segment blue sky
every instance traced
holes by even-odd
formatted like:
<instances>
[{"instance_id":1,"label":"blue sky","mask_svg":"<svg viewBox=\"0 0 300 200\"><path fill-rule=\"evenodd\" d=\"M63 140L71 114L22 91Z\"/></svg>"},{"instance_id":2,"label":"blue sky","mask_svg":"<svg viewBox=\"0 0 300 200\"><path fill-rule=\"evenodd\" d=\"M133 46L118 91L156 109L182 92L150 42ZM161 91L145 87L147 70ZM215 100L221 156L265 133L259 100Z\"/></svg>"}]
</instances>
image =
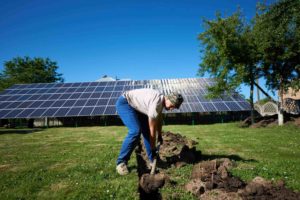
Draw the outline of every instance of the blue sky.
<instances>
[{"instance_id":1,"label":"blue sky","mask_svg":"<svg viewBox=\"0 0 300 200\"><path fill-rule=\"evenodd\" d=\"M0 70L4 69L2 64L16 56L47 57L58 63L59 68L58 72L62 73L66 82L78 82L93 81L104 75L121 78L127 78L135 80L152 79L197 77L198 66L201 61L200 51L200 44L196 36L203 31L202 18L214 19L216 11L220 11L225 16L230 15L240 7L246 18L251 19L255 14L257 0L159 0L155 1L145 0L124 0L72 1L62 0L58 1L38 0L1 0L0 13ZM249 97L249 88L242 86L241 93Z\"/></svg>"}]
</instances>

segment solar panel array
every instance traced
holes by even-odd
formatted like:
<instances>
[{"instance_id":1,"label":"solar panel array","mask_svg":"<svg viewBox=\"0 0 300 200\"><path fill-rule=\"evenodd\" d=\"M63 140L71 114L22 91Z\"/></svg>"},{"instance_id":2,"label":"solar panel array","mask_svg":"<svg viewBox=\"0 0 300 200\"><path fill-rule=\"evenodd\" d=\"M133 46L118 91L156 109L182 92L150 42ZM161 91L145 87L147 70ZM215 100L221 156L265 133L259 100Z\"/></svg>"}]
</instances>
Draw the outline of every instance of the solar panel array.
<instances>
[{"instance_id":1,"label":"solar panel array","mask_svg":"<svg viewBox=\"0 0 300 200\"><path fill-rule=\"evenodd\" d=\"M102 115L117 115L115 105L118 97L125 91L142 88L152 88L158 90L164 94L174 91L180 92L183 96L185 100L180 109L171 111L163 111L170 113L210 112L231 111L243 111L250 110L250 105L239 94L235 93L215 99L206 99L207 87L214 84L213 79L205 78L188 78L184 79L164 79L160 80L124 81L87 82L75 83L49 83L27 84L17 84L7 89L0 94L0 119L19 118L34 118L57 117L99 116Z\"/></svg>"}]
</instances>

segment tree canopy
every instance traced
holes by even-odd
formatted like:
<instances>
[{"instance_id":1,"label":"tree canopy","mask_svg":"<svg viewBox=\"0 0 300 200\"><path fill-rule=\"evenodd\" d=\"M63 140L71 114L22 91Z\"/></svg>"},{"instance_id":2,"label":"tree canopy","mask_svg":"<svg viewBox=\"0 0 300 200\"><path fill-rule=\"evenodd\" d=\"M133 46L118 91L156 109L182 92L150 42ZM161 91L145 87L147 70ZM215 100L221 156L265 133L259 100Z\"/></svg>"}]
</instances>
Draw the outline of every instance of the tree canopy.
<instances>
[{"instance_id":1,"label":"tree canopy","mask_svg":"<svg viewBox=\"0 0 300 200\"><path fill-rule=\"evenodd\" d=\"M300 0L277 0L274 4L268 5L258 4L258 9L256 15L251 22L245 21L241 14L240 10L228 17L222 18L220 13L216 14L216 19L212 20L204 20L205 31L198 36L202 44L202 50L203 56L200 65L199 74L202 75L208 73L217 80L217 84L209 88L210 96L218 96L227 91L235 90L241 83L250 84L250 100L253 111L253 94L254 80L263 76L266 80L266 86L270 89L280 91L281 102L283 102L282 96L284 91L291 87L296 90L300 88ZM252 113L252 123L253 121L253 112Z\"/></svg>"},{"instance_id":2,"label":"tree canopy","mask_svg":"<svg viewBox=\"0 0 300 200\"><path fill-rule=\"evenodd\" d=\"M255 78L258 78L259 72L256 67L259 60L257 52L257 48L254 41L251 24L246 23L239 10L235 14L226 18L222 18L220 13L218 13L215 20L203 20L206 28L204 32L199 35L199 39L203 45L203 59L200 65L199 74L203 75L207 72L216 79L216 84L208 88L210 92L208 96L211 97L220 96L225 92L231 92L237 88L242 82L251 86L250 101L252 109L251 115L252 123L254 123L254 118L253 91Z\"/></svg>"},{"instance_id":3,"label":"tree canopy","mask_svg":"<svg viewBox=\"0 0 300 200\"><path fill-rule=\"evenodd\" d=\"M42 58L38 57L34 58L26 57L16 57L11 60L4 63L4 70L0 74L0 91L11 86L14 84L37 83L63 82L62 74L57 72L58 66L56 62L52 61L48 58Z\"/></svg>"},{"instance_id":4,"label":"tree canopy","mask_svg":"<svg viewBox=\"0 0 300 200\"><path fill-rule=\"evenodd\" d=\"M281 0L269 6L260 6L259 13L255 19L254 33L255 35L255 41L258 45L258 50L261 56L261 66L267 82L266 84L270 89L277 90L284 92L290 87L298 90L300 86L299 82L300 74L300 0Z\"/></svg>"},{"instance_id":5,"label":"tree canopy","mask_svg":"<svg viewBox=\"0 0 300 200\"><path fill-rule=\"evenodd\" d=\"M256 70L256 64L258 61L257 52L252 33L251 25L246 23L239 10L231 16L224 18L218 13L215 20L204 20L205 31L198 36L198 37L202 44L202 51L203 55L199 70L199 75L203 75L207 73L216 78L217 84L209 88L210 92L210 96L218 96L226 91L230 91L234 90L242 83L250 84L258 74Z\"/></svg>"}]
</instances>

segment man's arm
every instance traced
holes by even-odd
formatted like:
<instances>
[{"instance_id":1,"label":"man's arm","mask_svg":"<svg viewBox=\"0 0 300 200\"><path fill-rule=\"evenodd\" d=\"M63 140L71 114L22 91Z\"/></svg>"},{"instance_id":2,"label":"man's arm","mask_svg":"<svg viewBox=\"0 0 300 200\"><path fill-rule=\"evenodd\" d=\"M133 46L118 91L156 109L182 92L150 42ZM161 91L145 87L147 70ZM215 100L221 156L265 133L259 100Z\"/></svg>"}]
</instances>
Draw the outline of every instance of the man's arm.
<instances>
[{"instance_id":1,"label":"man's arm","mask_svg":"<svg viewBox=\"0 0 300 200\"><path fill-rule=\"evenodd\" d=\"M157 120L149 117L148 122L149 122L150 136L150 145L152 150L155 149L156 139L157 122Z\"/></svg>"},{"instance_id":2,"label":"man's arm","mask_svg":"<svg viewBox=\"0 0 300 200\"><path fill-rule=\"evenodd\" d=\"M162 114L161 114L158 119L157 126L158 139L158 143L159 141L162 145L163 142L162 137L162 125L163 119L162 118Z\"/></svg>"}]
</instances>

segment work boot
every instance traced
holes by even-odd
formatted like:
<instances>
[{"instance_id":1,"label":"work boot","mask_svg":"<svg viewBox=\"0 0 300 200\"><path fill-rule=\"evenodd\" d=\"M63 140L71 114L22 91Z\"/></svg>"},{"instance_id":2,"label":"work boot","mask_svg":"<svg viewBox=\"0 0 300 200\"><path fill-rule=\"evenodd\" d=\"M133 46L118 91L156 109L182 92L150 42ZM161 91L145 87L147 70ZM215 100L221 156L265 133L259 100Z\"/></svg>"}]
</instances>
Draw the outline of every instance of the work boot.
<instances>
[{"instance_id":1,"label":"work boot","mask_svg":"<svg viewBox=\"0 0 300 200\"><path fill-rule=\"evenodd\" d=\"M117 173L123 176L123 175L127 175L129 172L126 164L125 163L121 163L117 165L116 169Z\"/></svg>"}]
</instances>

